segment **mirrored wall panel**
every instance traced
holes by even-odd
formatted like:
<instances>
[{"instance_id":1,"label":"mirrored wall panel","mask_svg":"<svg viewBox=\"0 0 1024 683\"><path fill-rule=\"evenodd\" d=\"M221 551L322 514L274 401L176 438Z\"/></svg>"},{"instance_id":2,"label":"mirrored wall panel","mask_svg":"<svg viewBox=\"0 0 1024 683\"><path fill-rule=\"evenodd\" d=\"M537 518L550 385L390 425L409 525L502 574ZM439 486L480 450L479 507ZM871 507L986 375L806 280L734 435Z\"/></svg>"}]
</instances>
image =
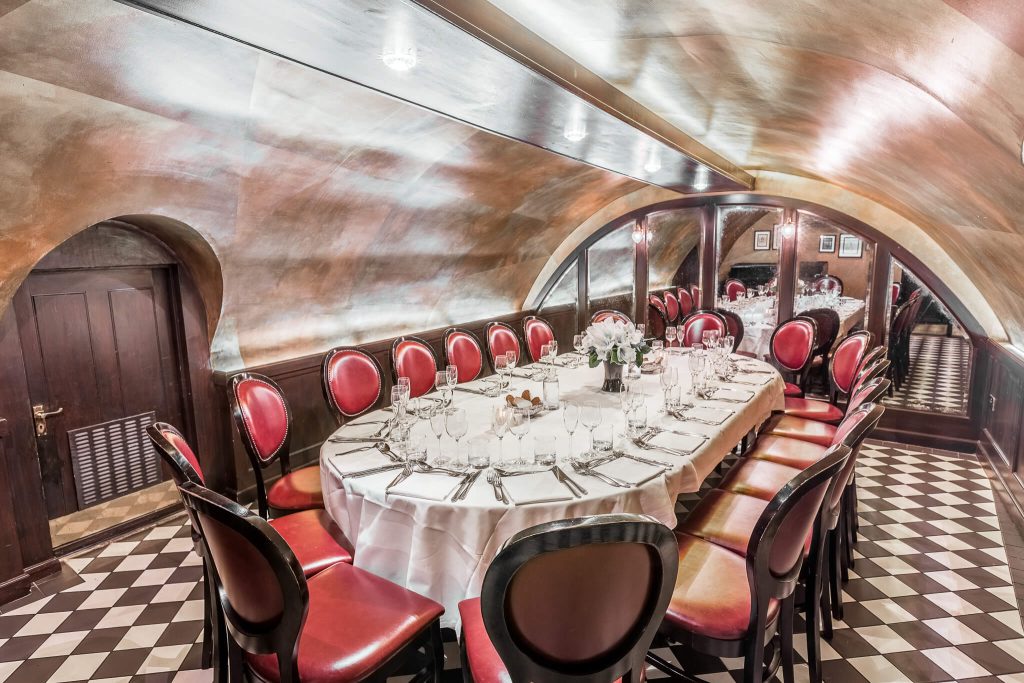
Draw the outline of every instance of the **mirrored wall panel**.
<instances>
[{"instance_id":1,"label":"mirrored wall panel","mask_svg":"<svg viewBox=\"0 0 1024 683\"><path fill-rule=\"evenodd\" d=\"M649 305L664 313L666 325L675 325L699 306L699 301L694 301L694 294L699 286L701 262L701 208L694 207L654 213L648 216L648 279ZM649 307L648 318L652 315Z\"/></svg>"},{"instance_id":2,"label":"mirrored wall panel","mask_svg":"<svg viewBox=\"0 0 1024 683\"><path fill-rule=\"evenodd\" d=\"M560 344L570 344L577 327L578 293L578 260L573 260L538 307L538 314L550 323Z\"/></svg>"},{"instance_id":3,"label":"mirrored wall panel","mask_svg":"<svg viewBox=\"0 0 1024 683\"><path fill-rule=\"evenodd\" d=\"M634 316L635 244L632 238L635 221L630 221L614 229L588 248L588 320L596 311L609 309L623 312L632 320Z\"/></svg>"}]
</instances>

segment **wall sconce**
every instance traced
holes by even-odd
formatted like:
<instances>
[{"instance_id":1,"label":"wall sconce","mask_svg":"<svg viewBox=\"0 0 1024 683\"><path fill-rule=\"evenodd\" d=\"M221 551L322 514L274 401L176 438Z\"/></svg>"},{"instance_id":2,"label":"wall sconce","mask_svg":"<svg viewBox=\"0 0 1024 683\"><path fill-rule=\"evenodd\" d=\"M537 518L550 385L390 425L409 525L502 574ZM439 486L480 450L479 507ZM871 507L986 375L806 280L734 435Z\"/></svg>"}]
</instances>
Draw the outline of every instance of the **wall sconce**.
<instances>
[{"instance_id":1,"label":"wall sconce","mask_svg":"<svg viewBox=\"0 0 1024 683\"><path fill-rule=\"evenodd\" d=\"M635 224L631 234L632 240L635 244L639 244L644 241L645 237L646 237L644 228L641 222L637 221Z\"/></svg>"},{"instance_id":2,"label":"wall sconce","mask_svg":"<svg viewBox=\"0 0 1024 683\"><path fill-rule=\"evenodd\" d=\"M796 229L795 222L791 219L782 225L780 231L782 237L787 239L791 238L795 235Z\"/></svg>"}]
</instances>

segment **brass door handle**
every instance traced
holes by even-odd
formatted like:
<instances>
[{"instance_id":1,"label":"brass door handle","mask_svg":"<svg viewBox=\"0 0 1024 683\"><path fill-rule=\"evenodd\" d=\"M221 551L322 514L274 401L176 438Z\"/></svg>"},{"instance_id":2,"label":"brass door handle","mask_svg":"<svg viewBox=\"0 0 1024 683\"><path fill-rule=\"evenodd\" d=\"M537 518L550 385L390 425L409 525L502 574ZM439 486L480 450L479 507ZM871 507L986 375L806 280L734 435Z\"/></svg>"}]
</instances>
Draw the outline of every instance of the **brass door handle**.
<instances>
[{"instance_id":1,"label":"brass door handle","mask_svg":"<svg viewBox=\"0 0 1024 683\"><path fill-rule=\"evenodd\" d=\"M60 414L64 411L62 407L47 412L42 404L32 405L32 411L35 430L37 436L45 436L47 433L47 418Z\"/></svg>"}]
</instances>

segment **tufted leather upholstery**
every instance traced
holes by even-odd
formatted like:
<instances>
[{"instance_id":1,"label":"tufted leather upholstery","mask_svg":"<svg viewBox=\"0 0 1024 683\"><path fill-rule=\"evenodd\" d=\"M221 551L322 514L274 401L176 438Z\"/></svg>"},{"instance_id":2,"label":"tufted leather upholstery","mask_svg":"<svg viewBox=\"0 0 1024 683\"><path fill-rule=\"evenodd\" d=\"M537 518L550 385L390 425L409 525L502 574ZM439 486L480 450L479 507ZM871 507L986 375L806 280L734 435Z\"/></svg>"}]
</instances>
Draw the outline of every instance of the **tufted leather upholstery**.
<instances>
[{"instance_id":1,"label":"tufted leather upholstery","mask_svg":"<svg viewBox=\"0 0 1024 683\"><path fill-rule=\"evenodd\" d=\"M724 336L727 332L727 326L724 320L718 315L709 311L701 311L693 314L683 322L682 327L681 341L683 346L689 347L701 342L702 338L703 332L707 330L717 330Z\"/></svg>"},{"instance_id":2,"label":"tufted leather upholstery","mask_svg":"<svg viewBox=\"0 0 1024 683\"><path fill-rule=\"evenodd\" d=\"M475 336L463 330L451 329L446 334L444 341L447 364L454 365L458 368L458 383L473 381L479 376L483 369L483 352Z\"/></svg>"},{"instance_id":3,"label":"tufted leather upholstery","mask_svg":"<svg viewBox=\"0 0 1024 683\"><path fill-rule=\"evenodd\" d=\"M664 626L669 631L674 627L693 633L722 640L738 640L750 632L751 597L745 557L695 536L678 533L679 565L674 593L666 614ZM780 603L773 598L769 601L767 612L770 624L778 618Z\"/></svg>"},{"instance_id":4,"label":"tufted leather upholstery","mask_svg":"<svg viewBox=\"0 0 1024 683\"><path fill-rule=\"evenodd\" d=\"M856 377L856 373L862 359L870 344L870 338L867 334L855 333L844 338L835 349L829 367L830 373L834 387L845 394L849 392Z\"/></svg>"},{"instance_id":5,"label":"tufted leather upholstery","mask_svg":"<svg viewBox=\"0 0 1024 683\"><path fill-rule=\"evenodd\" d=\"M265 463L269 463L278 455L287 438L290 420L287 405L284 398L274 386L258 377L246 377L236 384L234 389L238 407L244 423L246 435L252 447L253 452Z\"/></svg>"},{"instance_id":6,"label":"tufted leather upholstery","mask_svg":"<svg viewBox=\"0 0 1024 683\"><path fill-rule=\"evenodd\" d=\"M676 322L680 319L680 308L679 303L675 295L670 291L665 291L663 293L667 317L670 322L674 324Z\"/></svg>"},{"instance_id":7,"label":"tufted leather upholstery","mask_svg":"<svg viewBox=\"0 0 1024 683\"><path fill-rule=\"evenodd\" d=\"M313 509L298 512L270 520L270 524L283 538L298 560L304 574L308 578L337 563L352 563L353 558L349 550L341 545L349 543L340 530L324 509Z\"/></svg>"},{"instance_id":8,"label":"tufted leather upholstery","mask_svg":"<svg viewBox=\"0 0 1024 683\"><path fill-rule=\"evenodd\" d=\"M800 372L808 365L815 346L816 330L813 321L800 318L794 318L779 325L773 333L770 343L770 354L782 368L791 372Z\"/></svg>"},{"instance_id":9,"label":"tufted leather upholstery","mask_svg":"<svg viewBox=\"0 0 1024 683\"><path fill-rule=\"evenodd\" d=\"M290 472L283 475L268 488L267 495L267 500L270 507L279 510L305 510L323 508L324 506L319 467L314 465Z\"/></svg>"},{"instance_id":10,"label":"tufted leather upholstery","mask_svg":"<svg viewBox=\"0 0 1024 683\"><path fill-rule=\"evenodd\" d=\"M801 398L786 398L784 411L786 415L836 424L843 419L844 411L827 401Z\"/></svg>"},{"instance_id":11,"label":"tufted leather upholstery","mask_svg":"<svg viewBox=\"0 0 1024 683\"><path fill-rule=\"evenodd\" d=\"M691 314L694 308L694 302L690 294L686 289L679 287L677 290L677 297L680 309L680 316L683 318Z\"/></svg>"},{"instance_id":12,"label":"tufted leather upholstery","mask_svg":"<svg viewBox=\"0 0 1024 683\"><path fill-rule=\"evenodd\" d=\"M531 362L536 362L540 360L542 347L554 340L554 334L552 329L547 322L538 318L528 318L524 320L524 335Z\"/></svg>"},{"instance_id":13,"label":"tufted leather upholstery","mask_svg":"<svg viewBox=\"0 0 1024 683\"><path fill-rule=\"evenodd\" d=\"M768 501L719 489L710 490L696 507L687 516L684 522L677 528L677 532L699 537L742 555L746 554L750 535L767 505Z\"/></svg>"},{"instance_id":14,"label":"tufted leather upholstery","mask_svg":"<svg viewBox=\"0 0 1024 683\"><path fill-rule=\"evenodd\" d=\"M729 300L730 301L735 301L740 297L744 296L746 292L746 288L743 282L735 279L730 279L725 284L725 293Z\"/></svg>"},{"instance_id":15,"label":"tufted leather upholstery","mask_svg":"<svg viewBox=\"0 0 1024 683\"><path fill-rule=\"evenodd\" d=\"M522 358L521 350L519 340L514 331L509 327L501 323L492 323L487 326L486 331L486 341L492 363L494 358L509 351L513 351L518 359Z\"/></svg>"},{"instance_id":16,"label":"tufted leather upholstery","mask_svg":"<svg viewBox=\"0 0 1024 683\"><path fill-rule=\"evenodd\" d=\"M384 664L400 649L411 642L443 612L441 605L386 580L347 564L338 564L321 572L307 581L309 596L309 610L299 638L298 655L299 678L305 683L321 683L360 680ZM247 664L263 679L275 682L279 680L276 656L246 653Z\"/></svg>"},{"instance_id":17,"label":"tufted leather upholstery","mask_svg":"<svg viewBox=\"0 0 1024 683\"><path fill-rule=\"evenodd\" d=\"M761 436L747 456L752 459L766 460L798 469L805 469L819 460L827 450L827 446L788 437L774 435L769 433Z\"/></svg>"},{"instance_id":18,"label":"tufted leather upholstery","mask_svg":"<svg viewBox=\"0 0 1024 683\"><path fill-rule=\"evenodd\" d=\"M753 458L741 458L728 472L719 485L719 489L741 496L758 498L764 501L769 501L788 483L804 469L787 466L770 461ZM823 455L826 449L822 449Z\"/></svg>"},{"instance_id":19,"label":"tufted leather upholstery","mask_svg":"<svg viewBox=\"0 0 1024 683\"><path fill-rule=\"evenodd\" d=\"M377 362L367 353L358 349L340 349L331 351L326 355L323 371L324 386L330 403L342 416L351 417L358 415L368 410L378 402L383 392L383 378Z\"/></svg>"},{"instance_id":20,"label":"tufted leather upholstery","mask_svg":"<svg viewBox=\"0 0 1024 683\"><path fill-rule=\"evenodd\" d=\"M833 441L836 431L836 427L825 423L812 420L808 420L783 414L772 417L767 424L764 433L779 436L787 437L804 441L823 446L829 446Z\"/></svg>"},{"instance_id":21,"label":"tufted leather upholstery","mask_svg":"<svg viewBox=\"0 0 1024 683\"><path fill-rule=\"evenodd\" d=\"M426 343L417 339L404 338L396 341L392 351L393 357L393 365L396 377L408 377L410 381L410 397L414 398L427 393L433 389L437 364L432 351Z\"/></svg>"}]
</instances>

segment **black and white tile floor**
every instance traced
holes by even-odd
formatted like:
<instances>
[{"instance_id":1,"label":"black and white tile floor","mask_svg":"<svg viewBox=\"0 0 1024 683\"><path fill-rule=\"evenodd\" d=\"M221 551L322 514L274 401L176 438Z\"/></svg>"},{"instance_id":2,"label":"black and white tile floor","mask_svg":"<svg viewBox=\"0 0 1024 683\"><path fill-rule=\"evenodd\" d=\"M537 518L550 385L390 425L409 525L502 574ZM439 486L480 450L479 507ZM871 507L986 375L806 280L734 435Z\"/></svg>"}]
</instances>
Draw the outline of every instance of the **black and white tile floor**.
<instances>
[{"instance_id":1,"label":"black and white tile floor","mask_svg":"<svg viewBox=\"0 0 1024 683\"><path fill-rule=\"evenodd\" d=\"M907 381L887 404L891 406L930 410L948 413L965 414L967 410L968 392L970 377L970 344L966 339L956 336L951 337L913 333L910 339L911 370Z\"/></svg>"},{"instance_id":2,"label":"black and white tile floor","mask_svg":"<svg viewBox=\"0 0 1024 683\"><path fill-rule=\"evenodd\" d=\"M831 643L824 645L826 679L843 683L995 681L1024 683L1024 637L1015 586L1024 584L1007 562L1024 563L1024 539L1010 516L1005 515L982 466L971 456L944 455L896 445L875 443L865 446L858 467L861 531L855 567L845 591L846 613ZM210 681L210 672L199 670L202 602L199 561L193 551L187 525L180 519L66 560L65 573L25 599L0 608L0 683ZM736 681L740 661L688 657L687 668L710 682ZM449 642L446 681L461 681L455 642ZM664 648L661 653L670 658L684 653ZM806 679L806 667L800 667L797 679Z\"/></svg>"}]
</instances>

